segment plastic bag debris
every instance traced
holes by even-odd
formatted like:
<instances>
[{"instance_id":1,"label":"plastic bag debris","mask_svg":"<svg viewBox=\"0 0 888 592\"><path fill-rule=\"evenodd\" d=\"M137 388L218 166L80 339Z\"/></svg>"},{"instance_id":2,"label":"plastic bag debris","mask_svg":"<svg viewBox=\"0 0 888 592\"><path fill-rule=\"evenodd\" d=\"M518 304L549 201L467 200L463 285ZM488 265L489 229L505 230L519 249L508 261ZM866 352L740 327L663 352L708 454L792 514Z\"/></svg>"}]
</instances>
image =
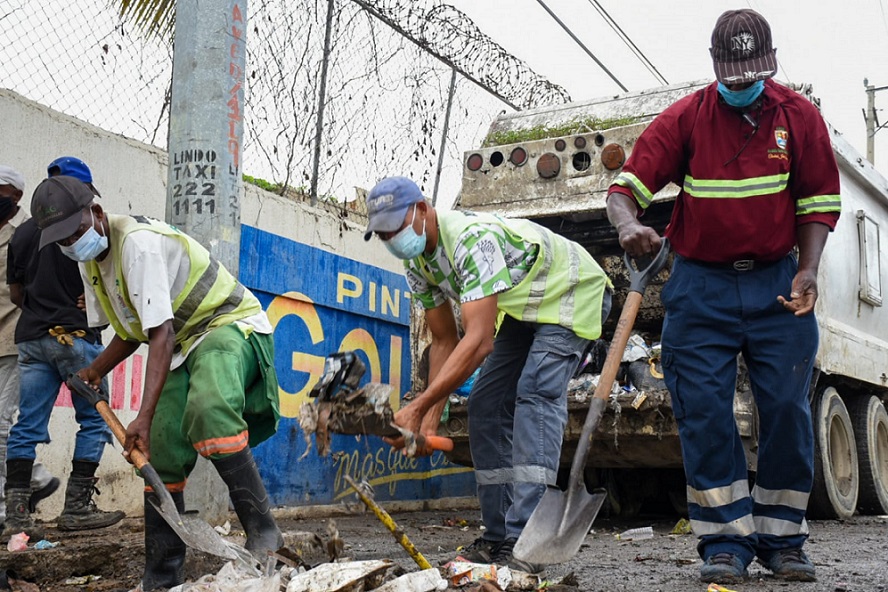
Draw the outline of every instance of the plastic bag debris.
<instances>
[{"instance_id":1,"label":"plastic bag debris","mask_svg":"<svg viewBox=\"0 0 888 592\"><path fill-rule=\"evenodd\" d=\"M28 546L27 544L29 537L26 533L22 532L11 536L7 546L9 552L14 552L26 550Z\"/></svg>"},{"instance_id":2,"label":"plastic bag debris","mask_svg":"<svg viewBox=\"0 0 888 592\"><path fill-rule=\"evenodd\" d=\"M677 535L686 535L692 533L692 529L689 520L685 518L681 518L675 525L670 534Z\"/></svg>"},{"instance_id":3,"label":"plastic bag debris","mask_svg":"<svg viewBox=\"0 0 888 592\"><path fill-rule=\"evenodd\" d=\"M281 573L274 573L270 576L262 576L253 568L241 563L227 562L217 574L210 574L199 578L196 582L183 584L170 589L170 592L278 592L280 588Z\"/></svg>"},{"instance_id":4,"label":"plastic bag debris","mask_svg":"<svg viewBox=\"0 0 888 592\"><path fill-rule=\"evenodd\" d=\"M453 392L460 397L468 398L470 394L475 382L475 381L480 373L480 368L478 368L469 376L470 377Z\"/></svg>"},{"instance_id":5,"label":"plastic bag debris","mask_svg":"<svg viewBox=\"0 0 888 592\"><path fill-rule=\"evenodd\" d=\"M424 570L405 574L379 587L374 589L374 592L429 592L442 591L446 590L448 586L446 580L442 578L437 568L432 568Z\"/></svg>"},{"instance_id":6,"label":"plastic bag debris","mask_svg":"<svg viewBox=\"0 0 888 592\"><path fill-rule=\"evenodd\" d=\"M622 362L632 362L643 359L648 359L651 355L651 351L650 349L644 340L639 334L636 333L631 335L628 341L622 358Z\"/></svg>"},{"instance_id":7,"label":"plastic bag debris","mask_svg":"<svg viewBox=\"0 0 888 592\"><path fill-rule=\"evenodd\" d=\"M85 585L99 580L103 577L99 575L85 575L83 576L67 578L64 582L65 585L79 586Z\"/></svg>"},{"instance_id":8,"label":"plastic bag debris","mask_svg":"<svg viewBox=\"0 0 888 592\"><path fill-rule=\"evenodd\" d=\"M653 538L654 534L652 526L630 529L616 535L616 540L627 541L632 541L643 540Z\"/></svg>"},{"instance_id":9,"label":"plastic bag debris","mask_svg":"<svg viewBox=\"0 0 888 592\"><path fill-rule=\"evenodd\" d=\"M499 567L494 564L481 564L462 561L450 561L444 567L444 572L451 586L460 587L483 580L495 581L505 591L512 579L512 575L509 567Z\"/></svg>"},{"instance_id":10,"label":"plastic bag debris","mask_svg":"<svg viewBox=\"0 0 888 592\"><path fill-rule=\"evenodd\" d=\"M712 583L707 587L707 592L736 592L734 591L714 583Z\"/></svg>"},{"instance_id":11,"label":"plastic bag debris","mask_svg":"<svg viewBox=\"0 0 888 592\"><path fill-rule=\"evenodd\" d=\"M60 542L51 542L45 539L37 542L33 547L37 550L42 550L54 548L58 546Z\"/></svg>"},{"instance_id":12,"label":"plastic bag debris","mask_svg":"<svg viewBox=\"0 0 888 592\"><path fill-rule=\"evenodd\" d=\"M293 576L286 588L287 592L338 592L346 590L361 589L356 586L363 580L380 575L392 566L392 561L374 560L340 563L329 563L320 565L311 570ZM366 586L364 589L373 589Z\"/></svg>"}]
</instances>

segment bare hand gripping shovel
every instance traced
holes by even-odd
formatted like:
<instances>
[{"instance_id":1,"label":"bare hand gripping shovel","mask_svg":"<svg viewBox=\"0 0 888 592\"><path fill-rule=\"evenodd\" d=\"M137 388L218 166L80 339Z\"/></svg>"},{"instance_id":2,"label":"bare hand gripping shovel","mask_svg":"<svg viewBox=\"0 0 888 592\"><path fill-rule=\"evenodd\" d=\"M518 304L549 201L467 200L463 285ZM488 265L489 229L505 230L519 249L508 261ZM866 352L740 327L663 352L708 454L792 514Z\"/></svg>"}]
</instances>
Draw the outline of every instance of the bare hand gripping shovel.
<instances>
[{"instance_id":1,"label":"bare hand gripping shovel","mask_svg":"<svg viewBox=\"0 0 888 592\"><path fill-rule=\"evenodd\" d=\"M154 496L149 496L149 500L163 518L178 535L185 544L201 551L228 559L247 559L250 555L246 550L238 549L236 545L225 540L205 521L192 517L185 518L180 515L172 498L155 469L150 464L140 450L134 448L130 454L130 460L140 472L144 480L154 490ZM108 404L106 394L100 390L95 390L78 376L71 373L66 382L72 392L84 398L94 406L108 425L119 442L123 445L125 441L126 431Z\"/></svg>"},{"instance_id":2,"label":"bare hand gripping shovel","mask_svg":"<svg viewBox=\"0 0 888 592\"><path fill-rule=\"evenodd\" d=\"M602 417L648 282L664 267L669 253L668 240L664 238L659 253L644 270L635 270L628 255L623 256L629 272L630 287L593 397L591 401L580 439L572 463L566 492L550 485L526 525L513 550L513 555L519 560L546 565L567 562L577 553L606 497L604 490L589 494L585 485L583 475L592 439Z\"/></svg>"}]
</instances>

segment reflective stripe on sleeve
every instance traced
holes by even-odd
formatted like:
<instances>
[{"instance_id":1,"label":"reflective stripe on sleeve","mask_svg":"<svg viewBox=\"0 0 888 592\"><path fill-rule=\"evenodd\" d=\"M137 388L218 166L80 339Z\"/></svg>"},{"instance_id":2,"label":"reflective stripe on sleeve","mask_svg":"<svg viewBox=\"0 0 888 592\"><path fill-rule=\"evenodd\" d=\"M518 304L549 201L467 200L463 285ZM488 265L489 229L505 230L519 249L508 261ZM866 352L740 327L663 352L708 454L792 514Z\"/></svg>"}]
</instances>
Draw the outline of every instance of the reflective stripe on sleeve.
<instances>
[{"instance_id":1,"label":"reflective stripe on sleeve","mask_svg":"<svg viewBox=\"0 0 888 592\"><path fill-rule=\"evenodd\" d=\"M625 172L621 172L613 181L614 184L630 189L641 208L645 209L652 203L653 197L652 193L636 176L631 173Z\"/></svg>"},{"instance_id":2,"label":"reflective stripe on sleeve","mask_svg":"<svg viewBox=\"0 0 888 592\"><path fill-rule=\"evenodd\" d=\"M840 195L823 195L821 196L815 196L797 200L796 205L796 215L798 216L815 213L841 212L841 199Z\"/></svg>"}]
</instances>

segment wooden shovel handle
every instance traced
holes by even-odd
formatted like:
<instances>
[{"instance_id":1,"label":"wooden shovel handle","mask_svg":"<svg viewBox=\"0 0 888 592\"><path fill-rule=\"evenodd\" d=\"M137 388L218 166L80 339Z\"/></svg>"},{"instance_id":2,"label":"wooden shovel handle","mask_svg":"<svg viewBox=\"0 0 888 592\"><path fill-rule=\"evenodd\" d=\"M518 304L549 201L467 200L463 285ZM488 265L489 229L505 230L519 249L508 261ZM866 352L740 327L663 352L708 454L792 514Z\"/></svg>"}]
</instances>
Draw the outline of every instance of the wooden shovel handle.
<instances>
[{"instance_id":1,"label":"wooden shovel handle","mask_svg":"<svg viewBox=\"0 0 888 592\"><path fill-rule=\"evenodd\" d=\"M98 401L95 406L97 410L105 421L121 445L124 445L126 440L126 432L125 428L105 401ZM129 457L130 462L138 469L142 469L148 463L147 459L139 449L134 447L130 452Z\"/></svg>"},{"instance_id":2,"label":"wooden shovel handle","mask_svg":"<svg viewBox=\"0 0 888 592\"><path fill-rule=\"evenodd\" d=\"M609 348L607 356L600 374L599 382L593 396L606 401L610 398L612 387L622 361L622 356L628 342L639 309L643 299L642 294L637 292L629 292L627 296Z\"/></svg>"},{"instance_id":3,"label":"wooden shovel handle","mask_svg":"<svg viewBox=\"0 0 888 592\"><path fill-rule=\"evenodd\" d=\"M107 403L108 398L106 393L100 389L95 389L76 374L70 374L65 382L72 393L85 399L95 407L121 445L125 445L126 435L126 430ZM130 452L129 461L140 470L149 462L142 452L135 448Z\"/></svg>"}]
</instances>

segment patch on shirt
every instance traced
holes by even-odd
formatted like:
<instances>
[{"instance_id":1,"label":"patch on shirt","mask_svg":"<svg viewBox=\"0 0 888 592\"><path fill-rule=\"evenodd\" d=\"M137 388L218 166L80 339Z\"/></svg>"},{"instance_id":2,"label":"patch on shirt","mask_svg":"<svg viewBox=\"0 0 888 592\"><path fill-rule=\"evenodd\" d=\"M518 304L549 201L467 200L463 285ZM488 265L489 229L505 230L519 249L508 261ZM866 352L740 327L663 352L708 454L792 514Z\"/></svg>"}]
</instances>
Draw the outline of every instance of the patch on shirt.
<instances>
[{"instance_id":1,"label":"patch on shirt","mask_svg":"<svg viewBox=\"0 0 888 592\"><path fill-rule=\"evenodd\" d=\"M781 127L777 127L774 132L776 144L779 149L786 150L788 143L789 133L785 128Z\"/></svg>"},{"instance_id":2,"label":"patch on shirt","mask_svg":"<svg viewBox=\"0 0 888 592\"><path fill-rule=\"evenodd\" d=\"M768 159L776 159L788 161L788 153L787 149L789 136L788 132L785 127L776 127L774 132L775 142L777 147L768 149Z\"/></svg>"}]
</instances>

